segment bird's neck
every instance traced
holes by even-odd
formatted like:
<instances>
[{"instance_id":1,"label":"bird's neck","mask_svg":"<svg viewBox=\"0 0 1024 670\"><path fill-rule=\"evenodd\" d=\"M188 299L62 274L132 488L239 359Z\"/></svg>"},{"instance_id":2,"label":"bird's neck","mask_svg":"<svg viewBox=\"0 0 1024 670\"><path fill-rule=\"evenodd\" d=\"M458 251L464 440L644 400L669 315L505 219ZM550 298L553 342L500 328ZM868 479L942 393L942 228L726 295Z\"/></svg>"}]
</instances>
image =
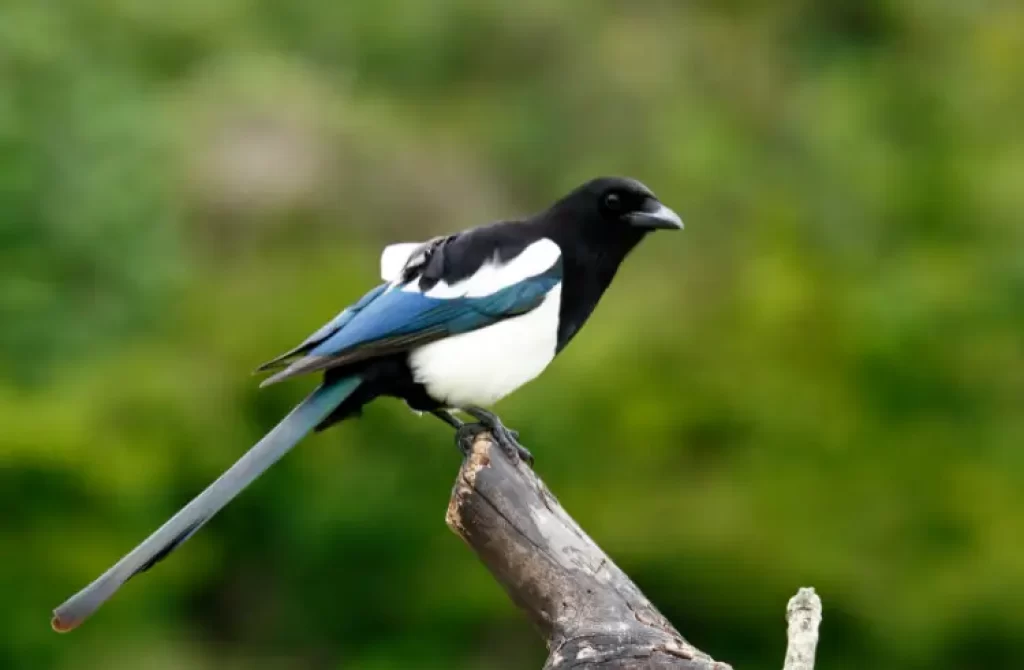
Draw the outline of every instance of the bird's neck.
<instances>
[{"instance_id":1,"label":"bird's neck","mask_svg":"<svg viewBox=\"0 0 1024 670\"><path fill-rule=\"evenodd\" d=\"M620 265L629 253L644 237L643 233L637 232L619 239L599 239L586 235L566 235L561 231L549 235L562 249L563 275L557 344L557 350L561 351L575 335L593 312L602 296L611 283Z\"/></svg>"}]
</instances>

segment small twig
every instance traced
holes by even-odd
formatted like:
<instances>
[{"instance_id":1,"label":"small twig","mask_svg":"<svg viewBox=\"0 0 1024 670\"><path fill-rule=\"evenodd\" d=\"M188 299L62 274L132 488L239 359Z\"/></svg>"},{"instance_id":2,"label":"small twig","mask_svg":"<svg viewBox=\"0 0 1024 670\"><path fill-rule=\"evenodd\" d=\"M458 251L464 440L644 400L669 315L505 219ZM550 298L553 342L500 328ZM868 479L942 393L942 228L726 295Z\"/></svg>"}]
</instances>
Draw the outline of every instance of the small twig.
<instances>
[{"instance_id":1,"label":"small twig","mask_svg":"<svg viewBox=\"0 0 1024 670\"><path fill-rule=\"evenodd\" d=\"M801 588L788 604L787 611L788 631L787 629L788 645L785 661L784 670L813 670L819 634L819 628L822 618L822 601L812 588Z\"/></svg>"}]
</instances>

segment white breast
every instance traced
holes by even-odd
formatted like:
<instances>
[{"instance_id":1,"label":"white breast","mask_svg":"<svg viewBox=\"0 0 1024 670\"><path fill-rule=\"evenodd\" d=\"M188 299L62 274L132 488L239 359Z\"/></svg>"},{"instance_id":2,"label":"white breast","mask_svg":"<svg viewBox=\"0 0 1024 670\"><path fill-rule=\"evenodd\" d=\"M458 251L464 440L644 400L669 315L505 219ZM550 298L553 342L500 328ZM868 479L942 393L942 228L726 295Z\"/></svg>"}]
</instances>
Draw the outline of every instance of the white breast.
<instances>
[{"instance_id":1,"label":"white breast","mask_svg":"<svg viewBox=\"0 0 1024 670\"><path fill-rule=\"evenodd\" d=\"M416 381L425 385L431 396L451 407L471 405L491 405L540 374L554 358L556 348L561 289L560 282L549 291L540 305L530 312L475 331L447 338L421 347L411 352L409 360Z\"/></svg>"}]
</instances>

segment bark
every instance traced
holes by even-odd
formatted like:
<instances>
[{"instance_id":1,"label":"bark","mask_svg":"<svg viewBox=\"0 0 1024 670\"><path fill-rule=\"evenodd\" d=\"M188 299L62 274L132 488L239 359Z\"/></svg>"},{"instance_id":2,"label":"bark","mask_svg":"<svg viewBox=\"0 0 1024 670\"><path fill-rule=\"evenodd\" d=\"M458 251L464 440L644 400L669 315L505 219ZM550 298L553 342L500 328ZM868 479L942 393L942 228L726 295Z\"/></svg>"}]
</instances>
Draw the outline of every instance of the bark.
<instances>
[{"instance_id":1,"label":"bark","mask_svg":"<svg viewBox=\"0 0 1024 670\"><path fill-rule=\"evenodd\" d=\"M785 661L784 670L813 670L818 639L818 632L822 617L822 602L813 588L801 588L789 602L787 608L787 627L788 646Z\"/></svg>"},{"instance_id":2,"label":"bark","mask_svg":"<svg viewBox=\"0 0 1024 670\"><path fill-rule=\"evenodd\" d=\"M479 436L461 466L445 517L450 528L465 540L545 638L550 652L544 670L599 668L603 670L650 669L695 670L729 670L730 666L717 662L685 640L627 576L570 517L534 472L524 463L513 464L486 434Z\"/></svg>"}]
</instances>

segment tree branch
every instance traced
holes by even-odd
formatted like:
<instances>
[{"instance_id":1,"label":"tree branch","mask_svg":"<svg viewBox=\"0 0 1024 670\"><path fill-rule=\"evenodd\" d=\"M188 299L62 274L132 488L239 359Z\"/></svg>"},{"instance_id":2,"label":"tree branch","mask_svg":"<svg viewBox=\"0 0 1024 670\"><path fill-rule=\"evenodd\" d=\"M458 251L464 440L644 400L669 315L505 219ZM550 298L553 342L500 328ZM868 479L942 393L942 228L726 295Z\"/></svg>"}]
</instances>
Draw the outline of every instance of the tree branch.
<instances>
[{"instance_id":1,"label":"tree branch","mask_svg":"<svg viewBox=\"0 0 1024 670\"><path fill-rule=\"evenodd\" d=\"M788 604L787 611L788 631L787 629L788 645L785 661L784 670L813 670L818 639L818 631L822 618L822 602L813 588L801 588Z\"/></svg>"},{"instance_id":2,"label":"tree branch","mask_svg":"<svg viewBox=\"0 0 1024 670\"><path fill-rule=\"evenodd\" d=\"M461 465L445 518L450 528L466 541L546 639L550 654L543 670L598 668L605 670L663 669L684 670L729 670L729 665L717 662L687 642L628 578L569 516L535 473L522 462L514 466L487 435L480 435Z\"/></svg>"}]
</instances>

